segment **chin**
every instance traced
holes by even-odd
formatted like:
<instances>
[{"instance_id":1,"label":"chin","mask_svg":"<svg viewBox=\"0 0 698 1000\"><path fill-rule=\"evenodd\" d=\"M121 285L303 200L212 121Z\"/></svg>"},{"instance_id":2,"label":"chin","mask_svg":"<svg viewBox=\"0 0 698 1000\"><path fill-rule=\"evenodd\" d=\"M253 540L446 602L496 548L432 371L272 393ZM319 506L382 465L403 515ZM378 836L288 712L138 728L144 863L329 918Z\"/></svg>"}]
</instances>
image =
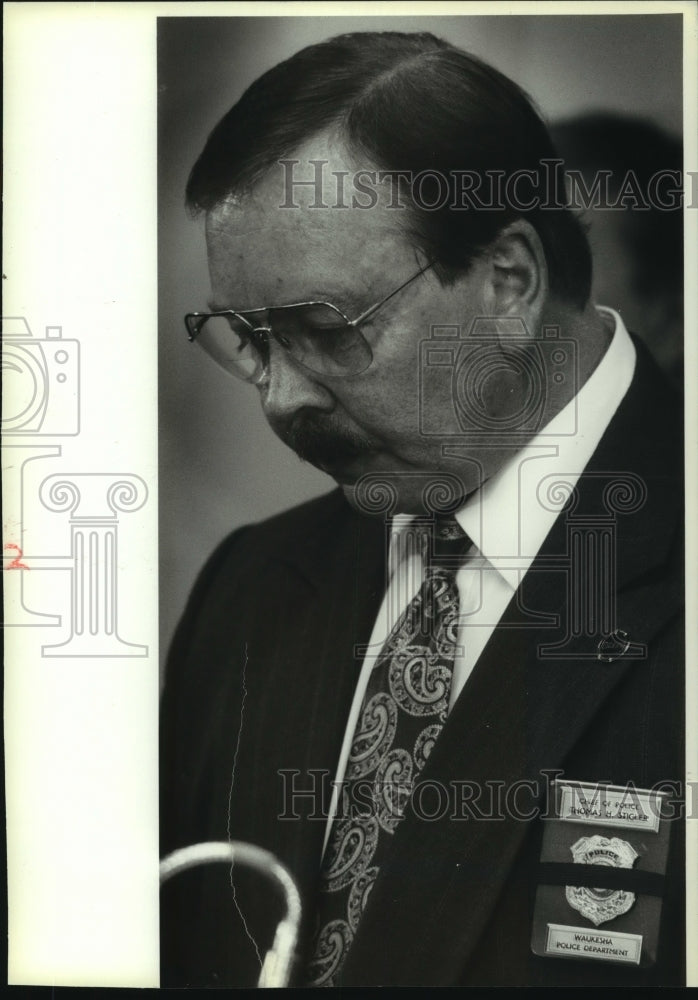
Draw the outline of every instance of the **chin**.
<instances>
[{"instance_id":1,"label":"chin","mask_svg":"<svg viewBox=\"0 0 698 1000\"><path fill-rule=\"evenodd\" d=\"M338 482L349 504L361 515L383 517L396 514L409 514L418 515L438 513L451 513L459 508L465 500L465 494L456 483L439 474L413 472L415 473L391 474L387 473L366 475L351 484Z\"/></svg>"}]
</instances>

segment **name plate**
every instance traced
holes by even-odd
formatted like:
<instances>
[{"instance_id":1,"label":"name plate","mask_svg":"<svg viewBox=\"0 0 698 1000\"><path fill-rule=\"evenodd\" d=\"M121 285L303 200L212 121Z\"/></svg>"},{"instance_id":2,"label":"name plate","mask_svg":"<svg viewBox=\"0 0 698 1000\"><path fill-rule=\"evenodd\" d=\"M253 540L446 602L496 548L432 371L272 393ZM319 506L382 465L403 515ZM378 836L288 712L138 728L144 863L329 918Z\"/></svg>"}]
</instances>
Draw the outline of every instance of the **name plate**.
<instances>
[{"instance_id":1,"label":"name plate","mask_svg":"<svg viewBox=\"0 0 698 1000\"><path fill-rule=\"evenodd\" d=\"M626 829L640 829L645 831L658 832L660 823L662 798L661 793L628 787L570 782L561 785L560 791L559 820Z\"/></svg>"},{"instance_id":2,"label":"name plate","mask_svg":"<svg viewBox=\"0 0 698 1000\"><path fill-rule=\"evenodd\" d=\"M594 931L587 928L556 924L548 924L545 950L546 954L562 957L568 957L627 963L639 965L642 951L642 935L616 932L604 932Z\"/></svg>"}]
</instances>

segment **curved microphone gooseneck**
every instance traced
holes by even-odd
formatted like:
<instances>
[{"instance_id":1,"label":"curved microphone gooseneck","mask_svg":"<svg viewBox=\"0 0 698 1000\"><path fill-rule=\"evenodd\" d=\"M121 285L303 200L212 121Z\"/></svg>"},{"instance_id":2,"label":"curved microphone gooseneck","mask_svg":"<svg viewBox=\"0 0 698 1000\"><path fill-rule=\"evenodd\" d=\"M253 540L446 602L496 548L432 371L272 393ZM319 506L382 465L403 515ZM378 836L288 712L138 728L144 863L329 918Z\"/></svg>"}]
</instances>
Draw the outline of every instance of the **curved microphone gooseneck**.
<instances>
[{"instance_id":1,"label":"curved microphone gooseneck","mask_svg":"<svg viewBox=\"0 0 698 1000\"><path fill-rule=\"evenodd\" d=\"M176 850L161 860L159 868L161 885L171 878L190 868L213 863L239 864L250 867L274 881L283 890L286 906L286 914L278 924L272 945L265 955L257 987L286 987L290 977L301 917L301 904L299 892L291 875L272 853L249 843L238 841L226 842L203 842Z\"/></svg>"}]
</instances>

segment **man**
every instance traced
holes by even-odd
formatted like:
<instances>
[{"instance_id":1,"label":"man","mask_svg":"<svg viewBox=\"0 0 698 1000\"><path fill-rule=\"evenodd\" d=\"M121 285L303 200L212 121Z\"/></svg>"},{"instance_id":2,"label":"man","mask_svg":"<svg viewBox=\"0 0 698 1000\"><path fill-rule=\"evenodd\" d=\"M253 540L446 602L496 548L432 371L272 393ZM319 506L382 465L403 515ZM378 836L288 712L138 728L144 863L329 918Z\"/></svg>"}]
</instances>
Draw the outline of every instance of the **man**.
<instances>
[{"instance_id":1,"label":"man","mask_svg":"<svg viewBox=\"0 0 698 1000\"><path fill-rule=\"evenodd\" d=\"M295 451L336 478L338 491L228 537L198 580L171 650L163 704L162 851L203 841L247 841L273 852L299 885L304 912L294 985L673 985L682 982L681 824L674 820L682 775L681 434L675 400L649 357L613 312L591 304L589 246L555 182L555 154L544 126L519 88L490 67L429 35L366 34L341 37L305 50L261 77L216 127L191 174L187 201L205 214L213 296L207 312L187 316L188 335L226 369L256 385L269 424ZM284 906L259 876L237 867L190 874L163 891L163 984L253 985ZM646 807L659 790L672 792L653 819ZM603 786L603 810L579 790Z\"/></svg>"}]
</instances>

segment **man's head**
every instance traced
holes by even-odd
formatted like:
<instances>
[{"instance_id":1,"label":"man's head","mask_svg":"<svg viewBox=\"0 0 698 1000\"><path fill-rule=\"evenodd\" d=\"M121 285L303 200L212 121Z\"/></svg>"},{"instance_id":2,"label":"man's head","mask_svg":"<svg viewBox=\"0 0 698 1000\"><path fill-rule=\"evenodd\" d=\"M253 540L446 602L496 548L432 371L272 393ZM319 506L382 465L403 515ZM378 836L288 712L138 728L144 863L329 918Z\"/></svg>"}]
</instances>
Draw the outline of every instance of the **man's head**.
<instances>
[{"instance_id":1,"label":"man's head","mask_svg":"<svg viewBox=\"0 0 698 1000\"><path fill-rule=\"evenodd\" d=\"M556 155L545 128L522 90L495 70L430 35L370 34L343 36L304 50L258 79L216 127L191 174L187 192L189 206L205 212L214 309L242 311L320 301L331 302L348 322L340 340L353 360L361 350L368 366L352 361L338 374L318 364L288 336L254 336L266 362L257 380L265 412L274 430L303 456L335 476L355 503L355 484L367 473L388 478L402 510L420 510L425 482L442 472L459 476L465 494L481 485L521 443L509 433L531 392L527 355L545 322L586 309L592 271L586 239L575 218L551 197L549 168ZM424 378L424 344L442 331L459 331L457 358L441 379ZM454 397L455 367L463 372L476 357L479 376L471 394L476 417ZM548 383L543 372L541 416L549 417L574 391ZM249 325L290 328L289 313L249 315ZM503 335L517 321L522 334L515 345ZM385 298L385 302L357 326L350 323ZM517 171L525 186L507 185ZM311 335L318 345L325 343L320 329ZM294 183L320 178L321 187ZM489 338L483 362L481 331ZM501 322L477 323L481 317L499 317ZM444 448L458 441L457 455Z\"/></svg>"}]
</instances>

